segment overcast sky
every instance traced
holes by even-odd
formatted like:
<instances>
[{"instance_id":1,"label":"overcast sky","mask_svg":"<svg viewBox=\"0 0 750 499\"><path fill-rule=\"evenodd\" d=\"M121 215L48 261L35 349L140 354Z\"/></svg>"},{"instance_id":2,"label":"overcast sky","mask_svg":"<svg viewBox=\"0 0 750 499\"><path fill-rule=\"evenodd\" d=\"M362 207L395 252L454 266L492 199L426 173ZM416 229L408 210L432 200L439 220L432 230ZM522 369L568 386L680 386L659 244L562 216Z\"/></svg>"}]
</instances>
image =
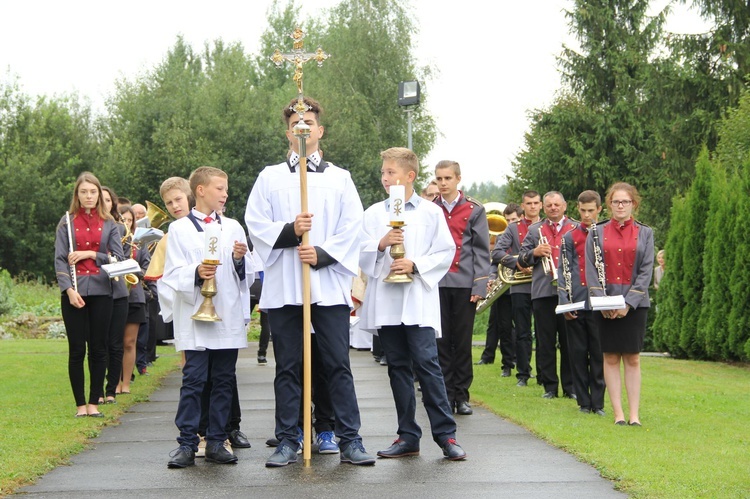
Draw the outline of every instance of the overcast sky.
<instances>
[{"instance_id":1,"label":"overcast sky","mask_svg":"<svg viewBox=\"0 0 750 499\"><path fill-rule=\"evenodd\" d=\"M436 146L424 162L431 167L443 158L460 162L463 172L463 184L468 187L472 182L492 181L500 185L511 171L511 161L523 146L523 133L528 130L527 111L549 105L561 83L555 60L564 43L572 43L563 11L571 2L564 0L481 1L471 0L439 4L433 0L411 0L420 33L416 36L418 64L429 64L438 70L432 81L422 82L430 112L435 116L440 133ZM96 109L102 109L105 98L113 92L116 78L131 78L159 63L180 34L195 48L219 38L227 42L240 41L249 53L256 53L272 0L240 2L224 0L143 1L117 2L79 0L59 1L26 0L3 3L0 25L0 70L4 81L9 73L20 78L21 89L28 94L58 95L75 91L89 99ZM702 29L695 16L680 10L667 27L673 31L688 32ZM339 0L305 0L302 12L310 12L337 4ZM666 0L652 2L663 6Z\"/></svg>"}]
</instances>

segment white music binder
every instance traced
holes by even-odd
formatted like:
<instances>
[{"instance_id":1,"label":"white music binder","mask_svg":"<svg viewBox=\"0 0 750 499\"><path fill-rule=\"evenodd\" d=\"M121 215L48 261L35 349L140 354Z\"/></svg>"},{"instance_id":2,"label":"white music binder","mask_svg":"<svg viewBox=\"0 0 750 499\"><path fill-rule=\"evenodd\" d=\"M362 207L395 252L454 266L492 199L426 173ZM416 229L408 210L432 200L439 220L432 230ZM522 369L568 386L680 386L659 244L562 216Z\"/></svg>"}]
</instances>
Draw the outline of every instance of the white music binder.
<instances>
[{"instance_id":1,"label":"white music binder","mask_svg":"<svg viewBox=\"0 0 750 499\"><path fill-rule=\"evenodd\" d=\"M591 305L593 310L597 311L606 310L619 310L625 308L626 304L623 295L617 295L613 296L591 297L590 298Z\"/></svg>"},{"instance_id":2,"label":"white music binder","mask_svg":"<svg viewBox=\"0 0 750 499\"><path fill-rule=\"evenodd\" d=\"M143 272L137 261L132 259L122 261L103 265L101 267L107 274L111 278L117 277L128 274L133 274Z\"/></svg>"},{"instance_id":3,"label":"white music binder","mask_svg":"<svg viewBox=\"0 0 750 499\"><path fill-rule=\"evenodd\" d=\"M575 311L585 309L585 301L579 301L581 302L570 303L568 304L558 305L555 310L555 314L562 314Z\"/></svg>"}]
</instances>

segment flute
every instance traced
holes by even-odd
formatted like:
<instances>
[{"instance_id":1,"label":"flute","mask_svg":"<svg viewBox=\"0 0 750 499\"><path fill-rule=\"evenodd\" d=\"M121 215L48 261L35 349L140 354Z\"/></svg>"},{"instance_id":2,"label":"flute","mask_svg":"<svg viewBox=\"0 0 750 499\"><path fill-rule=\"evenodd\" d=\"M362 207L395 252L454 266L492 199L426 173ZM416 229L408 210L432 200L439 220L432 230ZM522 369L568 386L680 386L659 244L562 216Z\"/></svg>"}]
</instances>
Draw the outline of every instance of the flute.
<instances>
[{"instance_id":1,"label":"flute","mask_svg":"<svg viewBox=\"0 0 750 499\"><path fill-rule=\"evenodd\" d=\"M68 236L69 242L69 252L73 253L74 250L72 238L71 221L69 212L66 211L67 227ZM70 267L71 271L71 275L74 288L75 291L78 292L77 283L77 277L75 265L71 263Z\"/></svg>"}]
</instances>

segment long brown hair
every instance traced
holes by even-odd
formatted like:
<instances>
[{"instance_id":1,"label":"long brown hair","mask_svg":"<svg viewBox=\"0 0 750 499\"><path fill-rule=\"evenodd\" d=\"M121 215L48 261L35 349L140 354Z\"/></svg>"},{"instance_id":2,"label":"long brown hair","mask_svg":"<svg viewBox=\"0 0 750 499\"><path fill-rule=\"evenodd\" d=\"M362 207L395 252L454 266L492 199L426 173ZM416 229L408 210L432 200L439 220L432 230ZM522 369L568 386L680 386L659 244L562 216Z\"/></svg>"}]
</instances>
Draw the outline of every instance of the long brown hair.
<instances>
[{"instance_id":1,"label":"long brown hair","mask_svg":"<svg viewBox=\"0 0 750 499\"><path fill-rule=\"evenodd\" d=\"M100 219L105 220L112 219L112 215L106 211L101 197L102 188L101 184L97 178L91 172L82 172L77 179L74 188L72 200L70 206L70 212L72 216L76 216L81 207L81 204L77 192L81 184L85 182L90 183L96 186L99 193L96 206L96 209Z\"/></svg>"},{"instance_id":2,"label":"long brown hair","mask_svg":"<svg viewBox=\"0 0 750 499\"><path fill-rule=\"evenodd\" d=\"M110 196L112 204L111 208L110 213L115 221L120 221L120 214L118 210L118 206L119 202L116 193L109 187L105 186L101 186L101 190L102 192L106 191Z\"/></svg>"}]
</instances>

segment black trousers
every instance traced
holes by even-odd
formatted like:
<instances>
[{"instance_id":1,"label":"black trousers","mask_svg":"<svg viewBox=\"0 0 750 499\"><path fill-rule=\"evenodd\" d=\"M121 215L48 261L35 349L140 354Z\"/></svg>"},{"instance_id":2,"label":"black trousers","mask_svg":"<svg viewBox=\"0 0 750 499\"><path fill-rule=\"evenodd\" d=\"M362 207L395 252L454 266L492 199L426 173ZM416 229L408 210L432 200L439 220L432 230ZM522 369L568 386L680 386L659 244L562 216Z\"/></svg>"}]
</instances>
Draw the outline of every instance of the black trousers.
<instances>
[{"instance_id":1,"label":"black trousers","mask_svg":"<svg viewBox=\"0 0 750 499\"><path fill-rule=\"evenodd\" d=\"M558 385L562 384L563 394L574 394L574 390L570 366L567 337L566 322L562 314L555 314L555 309L558 303L557 296L532 299L532 306L534 315L536 336L536 363L538 382L544 386L545 392L550 392L558 393ZM559 379L557 373L557 346L558 342L560 346L561 358Z\"/></svg>"},{"instance_id":2,"label":"black trousers","mask_svg":"<svg viewBox=\"0 0 750 499\"><path fill-rule=\"evenodd\" d=\"M327 379L335 417L335 432L342 450L346 449L353 440L361 440L359 430L361 425L360 416L349 359L349 309L347 305L326 306L312 305L312 324L320 351L320 366ZM303 313L302 306L287 305L283 307L268 310L270 325L274 335L273 345L276 368L274 383L275 399L276 439L293 449L297 448L299 409L302 402L302 360L303 346L302 329Z\"/></svg>"},{"instance_id":3,"label":"black trousers","mask_svg":"<svg viewBox=\"0 0 750 499\"><path fill-rule=\"evenodd\" d=\"M516 338L516 353L517 379L529 380L531 374L530 359L531 361L532 347L531 318L532 312L531 295L526 293L516 293L511 295L512 307L512 314Z\"/></svg>"},{"instance_id":4,"label":"black trousers","mask_svg":"<svg viewBox=\"0 0 750 499\"><path fill-rule=\"evenodd\" d=\"M124 329L127 321L128 309L128 297L126 296L114 300L108 335L108 352L106 382L105 395L111 397L116 397L116 389L121 377L122 370Z\"/></svg>"},{"instance_id":5,"label":"black trousers","mask_svg":"<svg viewBox=\"0 0 750 499\"><path fill-rule=\"evenodd\" d=\"M80 406L88 404L98 404L98 399L102 396L107 362L107 345L113 305L113 299L110 295L92 296L84 296L85 306L79 309L71 305L67 294L62 294L61 299L61 310L69 345L68 372L76 406ZM84 361L87 355L88 346L88 365L90 378L88 403L85 394L85 384Z\"/></svg>"},{"instance_id":6,"label":"black trousers","mask_svg":"<svg viewBox=\"0 0 750 499\"><path fill-rule=\"evenodd\" d=\"M206 382L203 390L201 394L201 412L199 425L197 433L202 436L206 436L209 423L211 392L213 384L210 377ZM226 433L240 429L241 417L241 410L238 391L236 374L232 384L232 397L230 405L230 414L225 429ZM212 359L209 358L209 373L211 370Z\"/></svg>"},{"instance_id":7,"label":"black trousers","mask_svg":"<svg viewBox=\"0 0 750 499\"><path fill-rule=\"evenodd\" d=\"M473 327L476 309L476 304L470 301L472 288L440 288L439 290L440 300L442 337L437 340L438 356L444 379L449 403L455 405L470 400L469 389L473 381L472 342Z\"/></svg>"},{"instance_id":8,"label":"black trousers","mask_svg":"<svg viewBox=\"0 0 750 499\"><path fill-rule=\"evenodd\" d=\"M512 308L512 300L511 295L506 292L498 298L492 305L490 309L490 315L487 328L485 348L482 354L481 359L486 363L493 363L495 359L498 342L500 348L502 360L502 367L510 369L515 368L515 335L513 327Z\"/></svg>"},{"instance_id":9,"label":"black trousers","mask_svg":"<svg viewBox=\"0 0 750 499\"><path fill-rule=\"evenodd\" d=\"M437 352L434 329L425 327L400 325L401 326L387 326L377 330L388 362L388 373L397 413L399 438L413 445L418 445L423 432L416 420L416 396L414 386L414 372L419 381L422 392L422 400L430 423L433 440L440 445L451 438L455 438L456 426L451 407L447 398Z\"/></svg>"},{"instance_id":10,"label":"black trousers","mask_svg":"<svg viewBox=\"0 0 750 499\"><path fill-rule=\"evenodd\" d=\"M593 316L594 312L580 310L577 319L566 321L568 346L573 382L573 389L580 407L595 410L604 408L604 402L605 385L603 373L603 357L599 332L596 320Z\"/></svg>"},{"instance_id":11,"label":"black trousers","mask_svg":"<svg viewBox=\"0 0 750 499\"><path fill-rule=\"evenodd\" d=\"M238 349L226 349L222 350L185 351L185 362L175 423L180 431L180 436L176 439L180 445L190 446L196 452L199 441L198 433L201 415L201 395L207 382L211 380L211 389L208 416L209 421L206 431L206 438L209 442L216 441L222 442L227 439L227 427L231 411L233 385L236 389L236 362L238 354Z\"/></svg>"}]
</instances>

